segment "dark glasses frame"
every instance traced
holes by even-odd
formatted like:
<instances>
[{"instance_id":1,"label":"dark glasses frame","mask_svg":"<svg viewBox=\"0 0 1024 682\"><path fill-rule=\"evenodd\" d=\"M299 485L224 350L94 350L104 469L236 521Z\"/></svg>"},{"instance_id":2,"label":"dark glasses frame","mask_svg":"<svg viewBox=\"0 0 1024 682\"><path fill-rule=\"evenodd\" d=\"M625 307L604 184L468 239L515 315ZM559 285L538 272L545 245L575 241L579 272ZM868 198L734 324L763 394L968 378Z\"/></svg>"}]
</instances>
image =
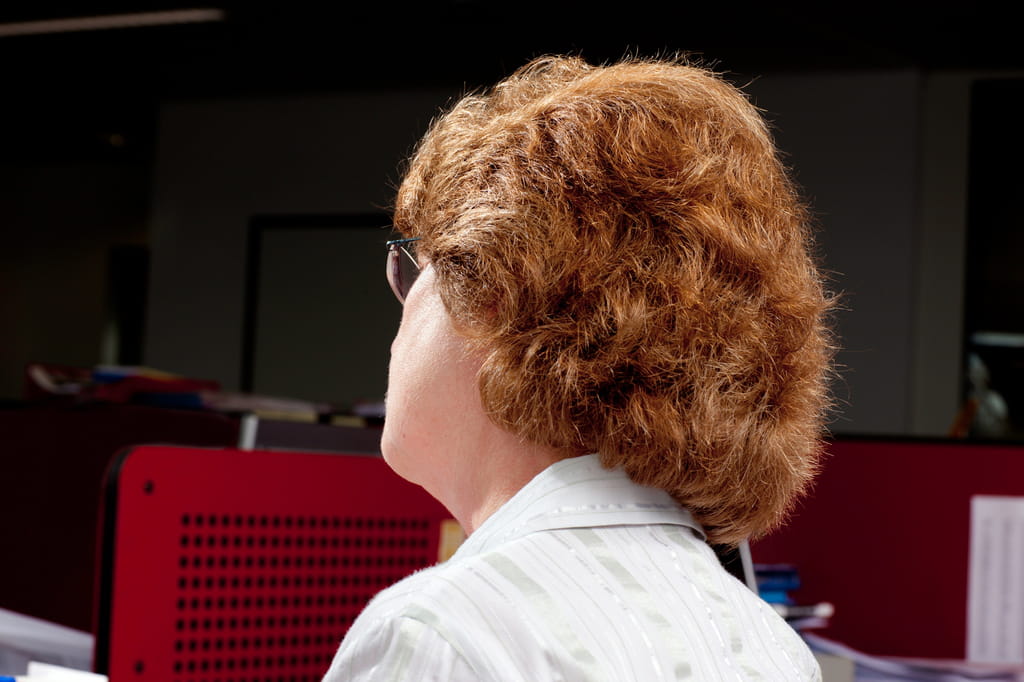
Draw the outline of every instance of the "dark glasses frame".
<instances>
[{"instance_id":1,"label":"dark glasses frame","mask_svg":"<svg viewBox=\"0 0 1024 682\"><path fill-rule=\"evenodd\" d=\"M386 271L387 280L396 297L403 305L409 291L420 272L420 267L411 245L422 238L416 237L391 240L386 243L387 250Z\"/></svg>"}]
</instances>

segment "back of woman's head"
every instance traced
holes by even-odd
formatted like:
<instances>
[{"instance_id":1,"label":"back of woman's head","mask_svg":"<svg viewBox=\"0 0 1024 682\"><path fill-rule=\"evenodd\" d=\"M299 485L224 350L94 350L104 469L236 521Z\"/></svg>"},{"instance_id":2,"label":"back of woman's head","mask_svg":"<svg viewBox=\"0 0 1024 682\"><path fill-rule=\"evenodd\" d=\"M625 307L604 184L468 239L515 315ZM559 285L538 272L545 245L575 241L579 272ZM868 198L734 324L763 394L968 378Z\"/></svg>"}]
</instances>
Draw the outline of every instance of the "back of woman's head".
<instances>
[{"instance_id":1,"label":"back of woman's head","mask_svg":"<svg viewBox=\"0 0 1024 682\"><path fill-rule=\"evenodd\" d=\"M395 226L407 235L422 237L419 252L435 267L441 295L457 326L487 355L479 380L484 406L496 424L532 441L573 453L599 452L605 465L622 467L636 482L668 490L704 524L713 540L734 542L775 525L811 478L816 466L830 352L825 317L830 306L811 255L806 213L784 170L763 120L738 90L704 69L669 62L637 60L596 68L574 58L546 58L531 63L482 96L468 96L433 124L414 156L396 199Z\"/></svg>"}]
</instances>

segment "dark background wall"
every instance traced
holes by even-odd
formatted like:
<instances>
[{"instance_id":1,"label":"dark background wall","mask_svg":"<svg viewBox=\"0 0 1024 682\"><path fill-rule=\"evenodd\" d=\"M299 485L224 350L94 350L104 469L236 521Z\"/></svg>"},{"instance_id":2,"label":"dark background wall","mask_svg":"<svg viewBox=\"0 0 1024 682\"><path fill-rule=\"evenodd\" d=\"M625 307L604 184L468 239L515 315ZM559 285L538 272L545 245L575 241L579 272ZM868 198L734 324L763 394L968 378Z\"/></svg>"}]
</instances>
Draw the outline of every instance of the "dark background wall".
<instances>
[{"instance_id":1,"label":"dark background wall","mask_svg":"<svg viewBox=\"0 0 1024 682\"><path fill-rule=\"evenodd\" d=\"M319 97L173 102L162 107L155 176L151 241L153 260L146 349L147 362L189 374L216 378L228 385L238 385L246 230L251 216L270 213L365 212L387 204L395 166L451 92L394 92ZM845 292L847 309L839 315L839 330L845 349L839 361L849 368L836 388L843 405L834 427L843 431L901 433L908 430L915 246L916 160L918 146L920 76L909 70L769 75L749 88L758 104L770 113L782 145L818 215L820 247L836 289ZM332 326L353 325L353 335L378 325L394 325L385 308L378 317L352 321L342 314L342 300ZM337 363L323 367L344 382L345 364L359 361L336 348ZM281 363L293 363L308 353L281 354ZM956 377L957 362L952 358L946 374ZM338 268L347 254L338 253Z\"/></svg>"},{"instance_id":2,"label":"dark background wall","mask_svg":"<svg viewBox=\"0 0 1024 682\"><path fill-rule=\"evenodd\" d=\"M942 434L949 428L961 398L970 93L975 80L1013 78L1024 66L1009 33L1012 22L985 7L889 6L882 22L875 11L788 7L734 7L727 13L666 3L634 3L608 14L561 3L500 5L473 0L448 0L387 7L224 6L226 21L210 24L0 38L0 59L8 66L0 128L0 293L0 399L18 397L23 365L36 360L88 366L100 362L137 362L239 386L243 324L245 237L250 218L262 214L363 213L387 207L401 160L435 113L457 93L492 82L538 53L574 51L595 62L635 54L694 52L746 89L775 125L778 139L817 213L823 257L847 303L839 318L842 376L835 389L840 405L832 427L837 432ZM114 287L116 247L148 246L149 275ZM0 23L90 13L46 3L6 3ZM116 303L124 286L147 290L144 307L126 312ZM138 3L96 3L94 14L143 9Z\"/></svg>"}]
</instances>

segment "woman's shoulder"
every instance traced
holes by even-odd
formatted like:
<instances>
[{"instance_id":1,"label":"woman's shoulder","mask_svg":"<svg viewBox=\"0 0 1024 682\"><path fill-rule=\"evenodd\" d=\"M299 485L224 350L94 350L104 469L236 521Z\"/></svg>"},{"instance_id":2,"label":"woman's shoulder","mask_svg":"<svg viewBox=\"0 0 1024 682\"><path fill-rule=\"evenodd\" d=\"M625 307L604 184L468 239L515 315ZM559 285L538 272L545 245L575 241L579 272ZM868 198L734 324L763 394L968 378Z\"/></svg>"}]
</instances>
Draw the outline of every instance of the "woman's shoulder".
<instances>
[{"instance_id":1,"label":"woman's shoulder","mask_svg":"<svg viewBox=\"0 0 1024 682\"><path fill-rule=\"evenodd\" d=\"M402 579L381 591L366 606L353 625L353 629L372 623L378 623L406 619L425 623L431 627L444 629L453 623L457 626L470 620L481 597L479 593L481 556L476 556L466 559L453 559L418 571Z\"/></svg>"},{"instance_id":2,"label":"woman's shoulder","mask_svg":"<svg viewBox=\"0 0 1024 682\"><path fill-rule=\"evenodd\" d=\"M530 670L543 670L544 651L537 647L533 637L523 632L511 601L488 594L488 577L479 569L486 565L486 554L439 565L418 571L379 593L360 614L347 634L332 668L346 673L324 679L364 680L360 676L349 672L349 666L371 668L379 661L422 659L415 679L532 680ZM430 651L429 661L424 659L423 651ZM380 679L414 679L399 676ZM365 680L378 679L370 675Z\"/></svg>"}]
</instances>

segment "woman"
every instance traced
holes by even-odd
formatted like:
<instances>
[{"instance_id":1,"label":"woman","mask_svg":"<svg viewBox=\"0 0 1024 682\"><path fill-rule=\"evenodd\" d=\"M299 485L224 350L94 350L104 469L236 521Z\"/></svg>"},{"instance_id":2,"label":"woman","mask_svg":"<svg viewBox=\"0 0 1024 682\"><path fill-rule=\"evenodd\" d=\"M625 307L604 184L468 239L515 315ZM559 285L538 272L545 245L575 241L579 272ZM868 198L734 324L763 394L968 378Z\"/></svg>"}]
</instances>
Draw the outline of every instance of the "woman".
<instances>
[{"instance_id":1,"label":"woman","mask_svg":"<svg viewBox=\"0 0 1024 682\"><path fill-rule=\"evenodd\" d=\"M777 525L815 471L830 349L825 317L830 305L809 252L808 220L759 114L736 89L704 70L675 63L635 60L598 68L572 58L546 58L531 63L482 96L468 96L432 125L413 158L397 197L394 224L407 238L389 253L389 280L406 307L392 350L383 452L391 468L436 496L461 523L469 538L449 562L418 573L377 595L349 632L325 680L815 680L821 676L807 648L775 613L721 568L706 541L732 544Z\"/></svg>"}]
</instances>

